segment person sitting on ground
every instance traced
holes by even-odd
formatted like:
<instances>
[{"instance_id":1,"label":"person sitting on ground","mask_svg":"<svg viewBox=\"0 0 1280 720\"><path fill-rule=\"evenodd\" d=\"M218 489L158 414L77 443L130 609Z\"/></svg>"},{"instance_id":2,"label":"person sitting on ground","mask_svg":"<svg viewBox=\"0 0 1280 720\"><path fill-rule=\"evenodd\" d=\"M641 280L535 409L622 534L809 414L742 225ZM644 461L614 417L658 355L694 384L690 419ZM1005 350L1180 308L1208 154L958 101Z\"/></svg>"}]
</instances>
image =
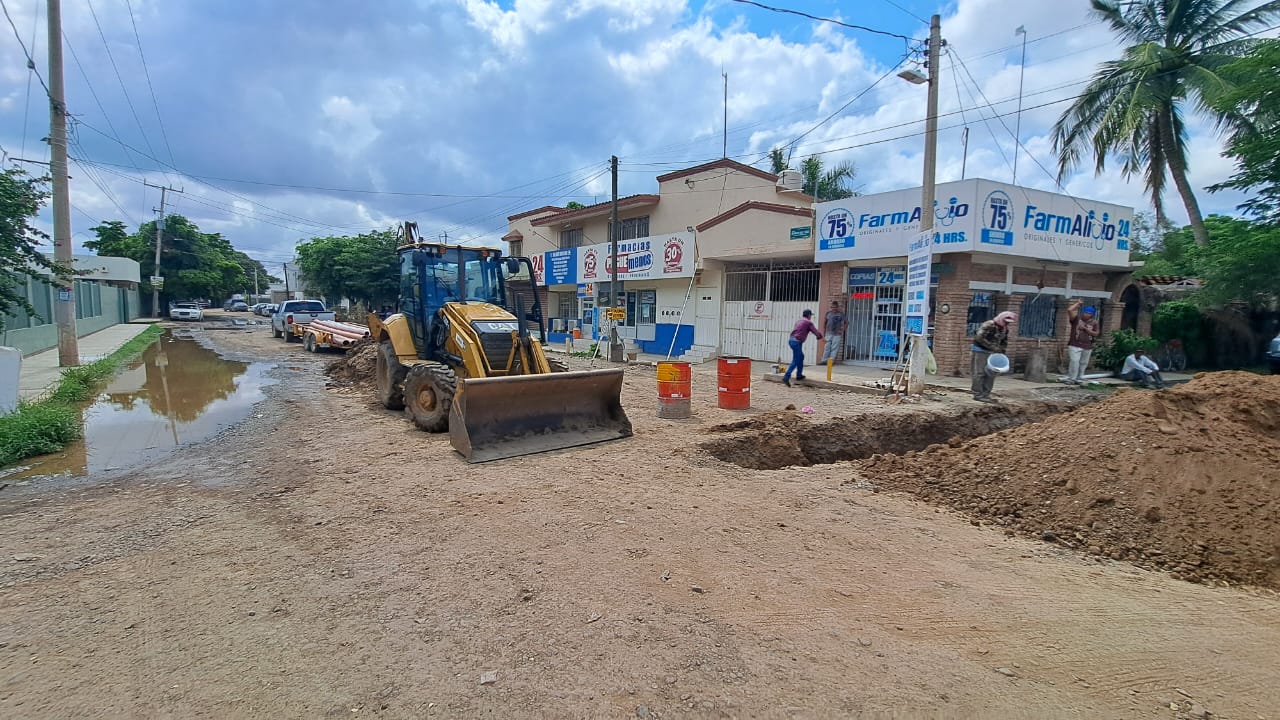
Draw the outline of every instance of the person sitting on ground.
<instances>
[{"instance_id":1,"label":"person sitting on ground","mask_svg":"<svg viewBox=\"0 0 1280 720\"><path fill-rule=\"evenodd\" d=\"M1119 377L1125 380L1138 383L1147 388L1163 389L1165 384L1160 374L1158 365L1146 355L1145 350L1138 349L1125 358Z\"/></svg>"},{"instance_id":2,"label":"person sitting on ground","mask_svg":"<svg viewBox=\"0 0 1280 720\"><path fill-rule=\"evenodd\" d=\"M1005 353L1007 348L1009 324L1017 321L1016 313L1006 311L999 314L992 320L984 322L975 335L972 348L971 383L974 399L983 402L993 402L990 396L994 385L994 376L987 372L987 361L993 353Z\"/></svg>"}]
</instances>

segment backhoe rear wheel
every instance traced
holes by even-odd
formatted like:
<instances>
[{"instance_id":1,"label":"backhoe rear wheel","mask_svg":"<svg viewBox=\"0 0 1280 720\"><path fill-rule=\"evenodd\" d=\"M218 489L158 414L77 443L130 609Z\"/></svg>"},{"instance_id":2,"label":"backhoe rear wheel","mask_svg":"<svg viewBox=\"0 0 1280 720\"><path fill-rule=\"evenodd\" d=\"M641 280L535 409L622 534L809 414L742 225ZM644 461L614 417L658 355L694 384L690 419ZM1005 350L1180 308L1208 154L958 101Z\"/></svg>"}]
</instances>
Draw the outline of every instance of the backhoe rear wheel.
<instances>
[{"instance_id":1,"label":"backhoe rear wheel","mask_svg":"<svg viewBox=\"0 0 1280 720\"><path fill-rule=\"evenodd\" d=\"M547 361L552 373L568 372L569 368L566 362L557 358L548 358Z\"/></svg>"},{"instance_id":2,"label":"backhoe rear wheel","mask_svg":"<svg viewBox=\"0 0 1280 720\"><path fill-rule=\"evenodd\" d=\"M447 431L450 411L456 387L456 379L454 373L447 366L436 363L423 363L410 368L405 378L403 395L406 411L417 427L428 432L442 432Z\"/></svg>"},{"instance_id":3,"label":"backhoe rear wheel","mask_svg":"<svg viewBox=\"0 0 1280 720\"><path fill-rule=\"evenodd\" d=\"M379 400L386 409L395 410L404 410L403 385L408 369L400 362L390 341L386 340L380 343L376 364L376 382Z\"/></svg>"}]
</instances>

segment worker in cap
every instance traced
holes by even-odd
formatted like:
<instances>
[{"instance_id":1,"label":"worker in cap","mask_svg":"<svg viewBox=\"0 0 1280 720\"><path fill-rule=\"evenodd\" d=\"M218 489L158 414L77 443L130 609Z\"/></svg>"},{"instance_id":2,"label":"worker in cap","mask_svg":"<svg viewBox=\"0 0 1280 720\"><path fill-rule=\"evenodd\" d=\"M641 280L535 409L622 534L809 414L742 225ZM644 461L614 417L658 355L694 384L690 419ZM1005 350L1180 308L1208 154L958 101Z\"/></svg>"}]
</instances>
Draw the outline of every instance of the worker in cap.
<instances>
[{"instance_id":1,"label":"worker in cap","mask_svg":"<svg viewBox=\"0 0 1280 720\"><path fill-rule=\"evenodd\" d=\"M1096 308L1092 306L1084 306L1082 300L1076 300L1068 306L1068 315L1070 330L1068 345L1068 374L1064 382L1074 385L1083 385L1083 377L1092 356L1095 340L1100 333Z\"/></svg>"},{"instance_id":2,"label":"worker in cap","mask_svg":"<svg viewBox=\"0 0 1280 720\"><path fill-rule=\"evenodd\" d=\"M1009 326L1017 321L1017 313L1007 311L999 313L994 319L983 322L974 338L972 349L971 378L971 387L974 399L983 402L995 402L991 397L995 376L987 372L987 363L992 354L1006 352L1009 334Z\"/></svg>"}]
</instances>

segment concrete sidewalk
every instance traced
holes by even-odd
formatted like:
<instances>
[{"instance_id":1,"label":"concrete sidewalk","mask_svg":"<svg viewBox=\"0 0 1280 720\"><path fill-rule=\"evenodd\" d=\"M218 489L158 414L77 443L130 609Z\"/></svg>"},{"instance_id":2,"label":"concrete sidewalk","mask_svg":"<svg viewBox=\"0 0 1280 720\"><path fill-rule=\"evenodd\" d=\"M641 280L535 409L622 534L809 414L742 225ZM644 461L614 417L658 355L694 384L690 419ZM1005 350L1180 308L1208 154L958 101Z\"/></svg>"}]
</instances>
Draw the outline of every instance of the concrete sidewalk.
<instances>
[{"instance_id":1,"label":"concrete sidewalk","mask_svg":"<svg viewBox=\"0 0 1280 720\"><path fill-rule=\"evenodd\" d=\"M19 386L19 395L22 400L35 400L47 393L59 382L63 368L58 365L58 350L54 348L22 358ZM126 324L118 324L78 339L78 347L82 363L89 363L109 355L146 330L152 323L143 321Z\"/></svg>"}]
</instances>

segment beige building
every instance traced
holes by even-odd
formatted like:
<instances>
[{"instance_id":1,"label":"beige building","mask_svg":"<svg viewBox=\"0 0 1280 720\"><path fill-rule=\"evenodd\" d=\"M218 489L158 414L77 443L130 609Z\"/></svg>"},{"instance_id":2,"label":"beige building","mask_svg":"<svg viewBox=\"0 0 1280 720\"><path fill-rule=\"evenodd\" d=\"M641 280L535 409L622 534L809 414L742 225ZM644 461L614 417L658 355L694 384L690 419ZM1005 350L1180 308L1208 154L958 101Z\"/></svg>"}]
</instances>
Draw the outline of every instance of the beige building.
<instances>
[{"instance_id":1,"label":"beige building","mask_svg":"<svg viewBox=\"0 0 1280 720\"><path fill-rule=\"evenodd\" d=\"M698 361L720 354L775 359L801 310L808 307L820 314L820 303L826 296L821 268L814 261L812 198L802 193L797 172L778 176L732 160L724 159L656 177L658 192L619 198L619 297L627 312L618 330L638 351ZM511 254L530 256L547 294L545 301L554 343L577 330L586 338L600 336L600 316L596 309L613 304L608 281L612 256L609 240L610 202L575 209L547 206L510 216L507 240Z\"/></svg>"}]
</instances>

